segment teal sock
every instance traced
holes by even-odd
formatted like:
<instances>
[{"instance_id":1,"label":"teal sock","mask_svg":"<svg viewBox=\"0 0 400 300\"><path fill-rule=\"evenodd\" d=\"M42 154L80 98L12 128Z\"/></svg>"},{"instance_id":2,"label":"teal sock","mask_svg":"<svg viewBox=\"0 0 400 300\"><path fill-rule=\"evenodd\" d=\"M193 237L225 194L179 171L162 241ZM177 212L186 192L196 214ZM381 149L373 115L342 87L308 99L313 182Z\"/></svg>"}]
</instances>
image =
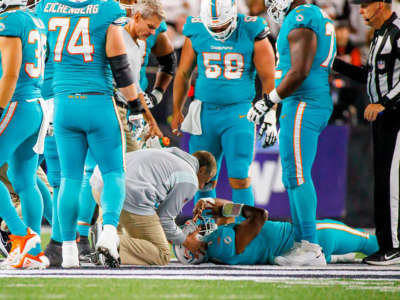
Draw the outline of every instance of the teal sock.
<instances>
[{"instance_id":1,"label":"teal sock","mask_svg":"<svg viewBox=\"0 0 400 300\"><path fill-rule=\"evenodd\" d=\"M57 242L62 242L62 238L61 233L59 220L58 215L58 202L59 204L58 198L59 190L59 186L55 187L53 187L53 207L52 224L52 228L51 239Z\"/></svg>"},{"instance_id":2,"label":"teal sock","mask_svg":"<svg viewBox=\"0 0 400 300\"><path fill-rule=\"evenodd\" d=\"M78 216L79 206L79 197L81 186L82 181L73 179L65 178L61 178L61 184L59 193L58 204L58 214L61 232L62 240L63 242L68 241L75 241L76 237L77 220Z\"/></svg>"},{"instance_id":3,"label":"teal sock","mask_svg":"<svg viewBox=\"0 0 400 300\"><path fill-rule=\"evenodd\" d=\"M240 203L251 206L254 206L254 196L251 185L250 187L243 189L236 189L232 188L232 202L236 203Z\"/></svg>"},{"instance_id":4,"label":"teal sock","mask_svg":"<svg viewBox=\"0 0 400 300\"><path fill-rule=\"evenodd\" d=\"M312 243L317 243L318 241L316 230L316 217L317 199L315 189L312 180L306 178L305 183L292 189L289 195L295 235L295 241L306 240Z\"/></svg>"},{"instance_id":5,"label":"teal sock","mask_svg":"<svg viewBox=\"0 0 400 300\"><path fill-rule=\"evenodd\" d=\"M95 210L96 204L95 200L92 194L92 189L90 185L90 178L93 173L86 171L83 181L80 196L80 203L78 221L78 231L81 236L89 236L89 231L90 225Z\"/></svg>"},{"instance_id":6,"label":"teal sock","mask_svg":"<svg viewBox=\"0 0 400 300\"><path fill-rule=\"evenodd\" d=\"M48 221L49 224L52 224L52 200L50 192L45 184L40 177L37 176L37 184L43 199L43 208L44 206L43 214L44 218Z\"/></svg>"},{"instance_id":7,"label":"teal sock","mask_svg":"<svg viewBox=\"0 0 400 300\"><path fill-rule=\"evenodd\" d=\"M41 229L41 225L43 214L43 200L38 187L36 183L32 186L26 186L22 189L17 192L20 198L21 202L21 206L23 219L25 224L38 234L40 235Z\"/></svg>"},{"instance_id":8,"label":"teal sock","mask_svg":"<svg viewBox=\"0 0 400 300\"><path fill-rule=\"evenodd\" d=\"M6 223L8 227L12 234L20 236L23 236L27 234L27 227L22 221L12 203L10 195L8 190L4 184L0 180L0 215Z\"/></svg>"},{"instance_id":9,"label":"teal sock","mask_svg":"<svg viewBox=\"0 0 400 300\"><path fill-rule=\"evenodd\" d=\"M117 227L119 220L120 215L125 197L125 173L121 172L111 172L103 175L102 174L104 185L101 201L103 213L103 225L112 225Z\"/></svg>"}]
</instances>

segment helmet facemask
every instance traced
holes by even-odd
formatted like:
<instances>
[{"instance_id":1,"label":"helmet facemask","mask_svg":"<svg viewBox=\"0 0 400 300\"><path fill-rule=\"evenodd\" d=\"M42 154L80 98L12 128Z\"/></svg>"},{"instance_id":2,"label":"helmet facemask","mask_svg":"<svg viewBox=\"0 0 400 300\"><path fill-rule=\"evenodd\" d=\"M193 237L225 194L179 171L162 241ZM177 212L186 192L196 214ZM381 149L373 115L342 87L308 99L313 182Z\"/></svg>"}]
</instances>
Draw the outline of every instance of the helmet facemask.
<instances>
[{"instance_id":1,"label":"helmet facemask","mask_svg":"<svg viewBox=\"0 0 400 300\"><path fill-rule=\"evenodd\" d=\"M0 13L5 11L8 7L13 6L17 6L26 7L28 2L28 0L0 0Z\"/></svg>"},{"instance_id":2,"label":"helmet facemask","mask_svg":"<svg viewBox=\"0 0 400 300\"><path fill-rule=\"evenodd\" d=\"M272 18L275 23L282 24L284 19L288 12L292 3L292 0L267 0L265 1L265 5L267 8L267 14Z\"/></svg>"},{"instance_id":3,"label":"helmet facemask","mask_svg":"<svg viewBox=\"0 0 400 300\"><path fill-rule=\"evenodd\" d=\"M237 7L236 0L202 0L201 7L200 17L204 26L213 38L219 41L225 41L232 35L235 30L237 26Z\"/></svg>"}]
</instances>

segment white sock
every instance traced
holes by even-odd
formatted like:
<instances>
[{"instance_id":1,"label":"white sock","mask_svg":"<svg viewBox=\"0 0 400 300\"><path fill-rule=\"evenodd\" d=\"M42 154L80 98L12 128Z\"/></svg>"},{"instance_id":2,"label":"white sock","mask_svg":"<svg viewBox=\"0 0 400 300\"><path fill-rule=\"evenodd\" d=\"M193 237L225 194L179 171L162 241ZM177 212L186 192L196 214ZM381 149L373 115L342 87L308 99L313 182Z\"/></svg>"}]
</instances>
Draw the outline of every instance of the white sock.
<instances>
[{"instance_id":1,"label":"white sock","mask_svg":"<svg viewBox=\"0 0 400 300\"><path fill-rule=\"evenodd\" d=\"M117 234L117 228L115 226L111 225L107 224L109 225L104 225L104 231L109 231L113 233L113 234Z\"/></svg>"}]
</instances>

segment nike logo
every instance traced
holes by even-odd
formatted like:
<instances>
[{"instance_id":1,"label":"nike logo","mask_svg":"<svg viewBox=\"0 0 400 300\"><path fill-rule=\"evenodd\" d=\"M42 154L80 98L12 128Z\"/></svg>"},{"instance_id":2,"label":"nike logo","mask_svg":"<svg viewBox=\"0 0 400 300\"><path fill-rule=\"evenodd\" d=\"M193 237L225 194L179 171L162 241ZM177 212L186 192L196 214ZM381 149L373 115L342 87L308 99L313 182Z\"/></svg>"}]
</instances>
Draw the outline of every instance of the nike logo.
<instances>
[{"instance_id":1,"label":"nike logo","mask_svg":"<svg viewBox=\"0 0 400 300\"><path fill-rule=\"evenodd\" d=\"M245 118L247 116L245 115L239 115L240 120L241 118Z\"/></svg>"},{"instance_id":2,"label":"nike logo","mask_svg":"<svg viewBox=\"0 0 400 300\"><path fill-rule=\"evenodd\" d=\"M286 117L286 113L285 115L283 115L282 114L281 119L284 119Z\"/></svg>"},{"instance_id":3,"label":"nike logo","mask_svg":"<svg viewBox=\"0 0 400 300\"><path fill-rule=\"evenodd\" d=\"M393 258L399 254L400 253L395 253L391 255L387 255L385 254L384 256L385 260L389 260Z\"/></svg>"}]
</instances>

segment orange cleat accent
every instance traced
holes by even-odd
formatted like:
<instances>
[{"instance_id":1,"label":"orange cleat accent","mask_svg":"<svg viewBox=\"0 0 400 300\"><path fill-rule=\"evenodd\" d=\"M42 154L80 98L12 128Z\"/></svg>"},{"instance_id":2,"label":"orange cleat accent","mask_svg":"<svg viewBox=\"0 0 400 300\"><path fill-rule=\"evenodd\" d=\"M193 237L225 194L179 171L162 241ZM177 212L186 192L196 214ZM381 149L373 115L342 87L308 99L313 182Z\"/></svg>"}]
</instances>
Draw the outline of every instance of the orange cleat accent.
<instances>
[{"instance_id":1,"label":"orange cleat accent","mask_svg":"<svg viewBox=\"0 0 400 300\"><path fill-rule=\"evenodd\" d=\"M42 252L35 256L29 254L29 253L25 254L21 260L16 264L11 266L12 268L19 269L46 269L50 264L48 259L44 254L43 252Z\"/></svg>"}]
</instances>

